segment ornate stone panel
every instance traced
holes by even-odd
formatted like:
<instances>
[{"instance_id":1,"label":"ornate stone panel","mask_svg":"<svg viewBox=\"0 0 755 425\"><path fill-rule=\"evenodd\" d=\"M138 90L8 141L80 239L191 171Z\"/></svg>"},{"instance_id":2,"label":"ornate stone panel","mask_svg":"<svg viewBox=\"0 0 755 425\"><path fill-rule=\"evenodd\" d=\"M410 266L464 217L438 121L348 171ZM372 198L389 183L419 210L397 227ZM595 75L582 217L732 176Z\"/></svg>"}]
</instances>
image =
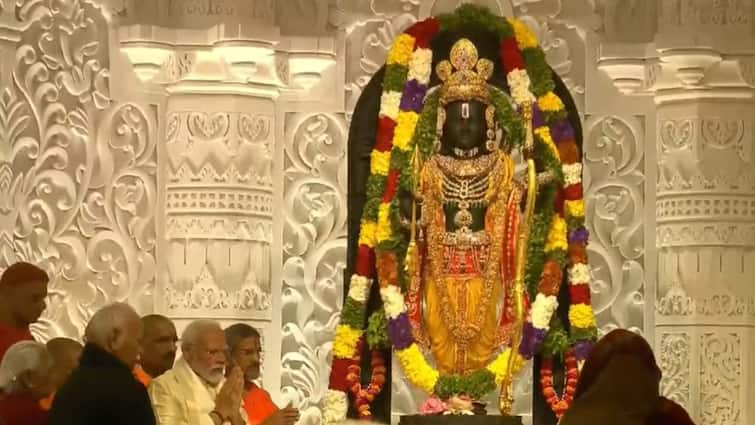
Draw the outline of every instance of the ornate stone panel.
<instances>
[{"instance_id":1,"label":"ornate stone panel","mask_svg":"<svg viewBox=\"0 0 755 425\"><path fill-rule=\"evenodd\" d=\"M151 311L155 275L156 137L156 108L111 98L107 23L98 7L86 1L57 3L37 1L6 2L0 18L5 26L0 42L2 49L2 90L0 94L0 236L0 269L20 259L41 265L51 277L49 307L32 332L42 340L56 336L80 337L90 315L101 306L111 301L126 301L143 311Z\"/></svg>"},{"instance_id":2,"label":"ornate stone panel","mask_svg":"<svg viewBox=\"0 0 755 425\"><path fill-rule=\"evenodd\" d=\"M165 286L162 295L163 311L172 316L207 314L214 316L240 316L246 318L269 319L271 304L271 262L270 245L273 238L272 117L264 113L237 112L248 108L235 107L224 110L220 105L227 99L208 97L203 100L221 110L211 112L186 107L193 101L201 101L200 97L187 98L170 99L166 122L166 136L167 170L165 186L165 237L167 241ZM249 110L259 109L265 104L265 100L247 100Z\"/></svg>"},{"instance_id":3,"label":"ornate stone panel","mask_svg":"<svg viewBox=\"0 0 755 425\"><path fill-rule=\"evenodd\" d=\"M592 274L593 305L601 332L605 333L617 327L630 329L640 332L644 332L645 282L645 255L644 236L645 184L644 125L641 118L618 116L594 116L587 119L585 126L584 153L585 197L587 222L591 237L588 247Z\"/></svg>"},{"instance_id":4,"label":"ornate stone panel","mask_svg":"<svg viewBox=\"0 0 755 425\"><path fill-rule=\"evenodd\" d=\"M753 301L753 290L747 284L755 274L755 173L753 163L752 121L733 113L730 118L718 111L711 116L697 114L660 118L659 123L659 142L658 146L659 166L656 208L656 243L659 248L659 300L656 311L662 316L703 316L742 321L752 316L748 307Z\"/></svg>"},{"instance_id":5,"label":"ornate stone panel","mask_svg":"<svg viewBox=\"0 0 755 425\"><path fill-rule=\"evenodd\" d=\"M718 425L743 423L743 417L741 393L742 379L742 338L738 332L716 331L703 331L700 340L700 390L699 397L700 421L701 425Z\"/></svg>"},{"instance_id":6,"label":"ornate stone panel","mask_svg":"<svg viewBox=\"0 0 755 425\"><path fill-rule=\"evenodd\" d=\"M320 422L321 402L327 388L330 370L333 332L337 323L343 298L343 273L346 266L346 146L348 125L342 114L313 113L286 113L284 124L283 183L283 216L282 323L281 386L282 399L294 402L302 411L302 424L316 424Z\"/></svg>"},{"instance_id":7,"label":"ornate stone panel","mask_svg":"<svg viewBox=\"0 0 755 425\"><path fill-rule=\"evenodd\" d=\"M658 334L657 352L658 362L663 372L663 378L661 384L661 392L667 397L674 401L683 405L690 405L691 370L692 338L690 334L686 332L681 332L665 331Z\"/></svg>"}]
</instances>

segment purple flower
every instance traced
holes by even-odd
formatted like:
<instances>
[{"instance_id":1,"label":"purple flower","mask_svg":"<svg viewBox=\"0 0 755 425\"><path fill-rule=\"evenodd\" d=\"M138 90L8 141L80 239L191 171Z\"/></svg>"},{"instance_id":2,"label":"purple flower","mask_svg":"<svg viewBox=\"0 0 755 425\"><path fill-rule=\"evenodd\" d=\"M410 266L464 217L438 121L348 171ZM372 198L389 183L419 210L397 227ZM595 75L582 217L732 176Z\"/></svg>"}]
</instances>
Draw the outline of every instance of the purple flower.
<instances>
[{"instance_id":1,"label":"purple flower","mask_svg":"<svg viewBox=\"0 0 755 425\"><path fill-rule=\"evenodd\" d=\"M564 119L550 125L550 129L551 135L555 143L556 143L568 140L574 140L574 131L568 119Z\"/></svg>"},{"instance_id":2,"label":"purple flower","mask_svg":"<svg viewBox=\"0 0 755 425\"><path fill-rule=\"evenodd\" d=\"M402 312L399 316L392 320L388 320L388 335L395 349L400 350L407 348L414 342L410 323L407 314Z\"/></svg>"},{"instance_id":3,"label":"purple flower","mask_svg":"<svg viewBox=\"0 0 755 425\"><path fill-rule=\"evenodd\" d=\"M583 242L587 242L589 237L589 233L587 229L583 227L578 228L573 230L569 232L568 238L568 242L570 243Z\"/></svg>"},{"instance_id":4,"label":"purple flower","mask_svg":"<svg viewBox=\"0 0 755 425\"><path fill-rule=\"evenodd\" d=\"M589 354L593 346L593 343L589 341L579 341L574 345L573 350L576 358L579 361L585 360Z\"/></svg>"},{"instance_id":5,"label":"purple flower","mask_svg":"<svg viewBox=\"0 0 755 425\"><path fill-rule=\"evenodd\" d=\"M546 336L546 331L542 329L536 329L528 320L524 325L522 333L522 341L519 350L520 354L526 359L532 358L543 342Z\"/></svg>"},{"instance_id":6,"label":"purple flower","mask_svg":"<svg viewBox=\"0 0 755 425\"><path fill-rule=\"evenodd\" d=\"M538 106L536 102L532 104L533 108L533 128L538 128L544 125L545 124L543 115Z\"/></svg>"},{"instance_id":7,"label":"purple flower","mask_svg":"<svg viewBox=\"0 0 755 425\"><path fill-rule=\"evenodd\" d=\"M425 94L427 89L424 85L419 84L417 80L413 79L406 82L400 104L400 109L404 111L413 111L419 113L422 111Z\"/></svg>"}]
</instances>

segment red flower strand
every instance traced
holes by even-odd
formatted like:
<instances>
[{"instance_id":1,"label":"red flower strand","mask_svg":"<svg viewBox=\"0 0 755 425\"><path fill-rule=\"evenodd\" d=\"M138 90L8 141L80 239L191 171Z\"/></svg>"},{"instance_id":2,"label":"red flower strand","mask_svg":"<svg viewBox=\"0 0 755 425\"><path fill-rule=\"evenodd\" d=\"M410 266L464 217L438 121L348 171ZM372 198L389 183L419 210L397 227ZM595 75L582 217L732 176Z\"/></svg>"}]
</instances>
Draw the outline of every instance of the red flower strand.
<instances>
[{"instance_id":1,"label":"red flower strand","mask_svg":"<svg viewBox=\"0 0 755 425\"><path fill-rule=\"evenodd\" d=\"M384 359L381 350L371 350L371 382L364 388L361 383L361 352L365 341L361 338L358 344L357 355L352 363L348 366L346 376L346 383L351 393L354 397L354 406L358 413L360 419L371 420L372 416L370 409L370 404L374 399L382 390L385 381L386 369Z\"/></svg>"},{"instance_id":2,"label":"red flower strand","mask_svg":"<svg viewBox=\"0 0 755 425\"><path fill-rule=\"evenodd\" d=\"M563 394L559 396L554 387L553 380L553 358L543 358L540 370L540 381L543 395L552 410L559 420L570 407L573 402L579 376L576 357L573 350L568 350L565 354L566 375Z\"/></svg>"}]
</instances>

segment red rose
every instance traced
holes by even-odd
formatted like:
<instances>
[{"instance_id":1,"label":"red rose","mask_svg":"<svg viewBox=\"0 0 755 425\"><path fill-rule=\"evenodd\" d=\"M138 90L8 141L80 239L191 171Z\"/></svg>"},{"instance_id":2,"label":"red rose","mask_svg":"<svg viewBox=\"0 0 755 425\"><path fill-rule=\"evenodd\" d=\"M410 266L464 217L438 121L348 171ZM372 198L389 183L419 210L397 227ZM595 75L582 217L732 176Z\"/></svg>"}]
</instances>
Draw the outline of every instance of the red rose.
<instances>
[{"instance_id":1,"label":"red rose","mask_svg":"<svg viewBox=\"0 0 755 425\"><path fill-rule=\"evenodd\" d=\"M569 285L570 298L570 302L572 305L579 304L583 304L590 305L590 289L588 284L582 283L577 284Z\"/></svg>"},{"instance_id":2,"label":"red rose","mask_svg":"<svg viewBox=\"0 0 755 425\"><path fill-rule=\"evenodd\" d=\"M504 71L507 74L516 69L525 69L524 63L519 49L515 39L512 37L501 40L500 49L500 57Z\"/></svg>"},{"instance_id":3,"label":"red rose","mask_svg":"<svg viewBox=\"0 0 755 425\"><path fill-rule=\"evenodd\" d=\"M355 267L355 271L358 275L363 276L369 279L373 277L374 273L374 250L366 245L360 245L358 249L356 263Z\"/></svg>"},{"instance_id":4,"label":"red rose","mask_svg":"<svg viewBox=\"0 0 755 425\"><path fill-rule=\"evenodd\" d=\"M391 169L387 178L386 188L381 202L386 203L390 202L393 198L395 194L398 181L399 173L398 175L398 170Z\"/></svg>"},{"instance_id":5,"label":"red rose","mask_svg":"<svg viewBox=\"0 0 755 425\"><path fill-rule=\"evenodd\" d=\"M390 118L384 116L379 119L375 148L373 149L383 152L390 151L392 147L392 142L395 128L397 124L395 121Z\"/></svg>"}]
</instances>

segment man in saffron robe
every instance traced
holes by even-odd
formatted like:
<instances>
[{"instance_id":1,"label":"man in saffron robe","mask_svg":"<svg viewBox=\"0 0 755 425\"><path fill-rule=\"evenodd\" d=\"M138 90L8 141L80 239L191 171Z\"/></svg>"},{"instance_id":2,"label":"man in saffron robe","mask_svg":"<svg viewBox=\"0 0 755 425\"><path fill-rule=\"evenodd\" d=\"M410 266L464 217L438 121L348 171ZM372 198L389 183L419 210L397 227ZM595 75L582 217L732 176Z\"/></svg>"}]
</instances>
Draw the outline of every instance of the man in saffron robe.
<instances>
[{"instance_id":1,"label":"man in saffron robe","mask_svg":"<svg viewBox=\"0 0 755 425\"><path fill-rule=\"evenodd\" d=\"M37 321L46 307L45 300L47 296L47 287L49 279L45 271L29 263L19 262L8 267L0 278L0 359L4 355L8 348L17 342L25 340L34 340L28 327Z\"/></svg>"},{"instance_id":2,"label":"man in saffron robe","mask_svg":"<svg viewBox=\"0 0 755 425\"><path fill-rule=\"evenodd\" d=\"M175 361L177 344L178 338L175 326L170 319L164 316L155 314L151 314L143 317L142 322L144 326L144 336L142 342L142 351L139 364L134 371L135 377L147 387L152 379L156 378L172 368Z\"/></svg>"},{"instance_id":3,"label":"man in saffron robe","mask_svg":"<svg viewBox=\"0 0 755 425\"><path fill-rule=\"evenodd\" d=\"M237 366L244 372L244 407L247 413L249 425L292 425L299 420L299 411L291 406L280 409L274 404L268 392L261 388L254 382L260 378L261 354L261 340L259 332L247 324L239 323L228 327L225 331L229 357L229 364Z\"/></svg>"}]
</instances>

